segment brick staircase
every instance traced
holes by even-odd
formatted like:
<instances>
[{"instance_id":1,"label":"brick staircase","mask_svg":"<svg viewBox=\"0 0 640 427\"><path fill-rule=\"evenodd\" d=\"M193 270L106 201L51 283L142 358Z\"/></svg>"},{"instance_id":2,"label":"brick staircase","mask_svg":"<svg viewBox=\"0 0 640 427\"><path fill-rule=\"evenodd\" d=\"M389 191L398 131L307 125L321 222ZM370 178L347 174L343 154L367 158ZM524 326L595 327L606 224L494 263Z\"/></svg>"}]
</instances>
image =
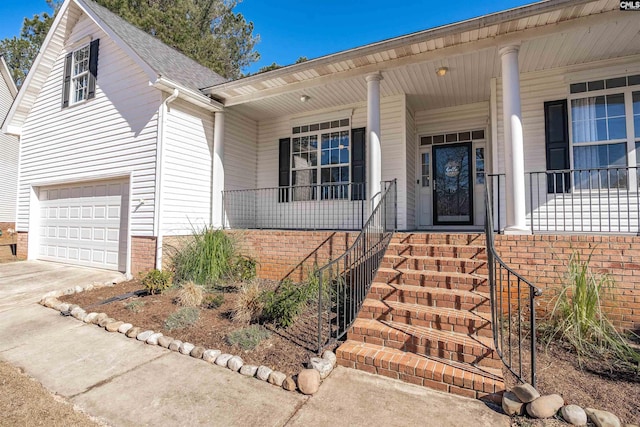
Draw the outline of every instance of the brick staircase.
<instances>
[{"instance_id":1,"label":"brick staircase","mask_svg":"<svg viewBox=\"0 0 640 427\"><path fill-rule=\"evenodd\" d=\"M360 313L347 334L347 341L337 349L338 364L460 395L476 398L504 389L501 367L502 363L493 348L489 294L487 279L485 240L484 234L406 233L395 233Z\"/></svg>"}]
</instances>

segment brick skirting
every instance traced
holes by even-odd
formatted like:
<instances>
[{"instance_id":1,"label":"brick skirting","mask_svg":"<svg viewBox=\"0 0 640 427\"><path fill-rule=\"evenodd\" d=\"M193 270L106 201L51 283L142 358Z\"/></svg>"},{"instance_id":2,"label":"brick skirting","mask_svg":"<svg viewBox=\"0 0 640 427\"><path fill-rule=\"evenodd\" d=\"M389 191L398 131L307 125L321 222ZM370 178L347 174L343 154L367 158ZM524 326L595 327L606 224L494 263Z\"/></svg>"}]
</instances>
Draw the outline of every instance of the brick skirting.
<instances>
[{"instance_id":1,"label":"brick skirting","mask_svg":"<svg viewBox=\"0 0 640 427\"><path fill-rule=\"evenodd\" d=\"M149 271L155 268L156 242L156 237L145 237L131 236L131 274L135 277L142 273Z\"/></svg>"}]
</instances>

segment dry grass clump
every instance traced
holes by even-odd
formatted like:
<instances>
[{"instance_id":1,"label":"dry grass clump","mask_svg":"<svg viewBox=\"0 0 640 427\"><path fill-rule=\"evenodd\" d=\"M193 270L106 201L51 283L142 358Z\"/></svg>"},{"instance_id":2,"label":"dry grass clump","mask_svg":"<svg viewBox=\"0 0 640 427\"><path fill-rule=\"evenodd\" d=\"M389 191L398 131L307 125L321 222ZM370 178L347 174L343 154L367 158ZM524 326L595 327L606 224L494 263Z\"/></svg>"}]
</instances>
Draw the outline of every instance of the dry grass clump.
<instances>
[{"instance_id":1,"label":"dry grass clump","mask_svg":"<svg viewBox=\"0 0 640 427\"><path fill-rule=\"evenodd\" d=\"M185 307L196 307L201 305L203 301L204 295L204 289L203 287L192 282L189 281L182 284L180 289L177 294L176 301L180 306Z\"/></svg>"},{"instance_id":2,"label":"dry grass clump","mask_svg":"<svg viewBox=\"0 0 640 427\"><path fill-rule=\"evenodd\" d=\"M249 282L242 285L238 293L238 297L235 302L232 316L234 321L248 323L257 321L261 317L264 306L262 298L262 293L259 285L255 282Z\"/></svg>"}]
</instances>

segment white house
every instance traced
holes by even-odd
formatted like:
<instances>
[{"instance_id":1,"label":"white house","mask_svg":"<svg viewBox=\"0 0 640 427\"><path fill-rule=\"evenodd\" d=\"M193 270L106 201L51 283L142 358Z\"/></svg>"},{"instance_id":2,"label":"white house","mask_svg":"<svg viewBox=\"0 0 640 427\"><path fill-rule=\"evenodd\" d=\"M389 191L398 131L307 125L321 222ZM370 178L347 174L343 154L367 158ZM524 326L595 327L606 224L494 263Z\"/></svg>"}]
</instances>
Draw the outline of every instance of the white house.
<instances>
[{"instance_id":1,"label":"white house","mask_svg":"<svg viewBox=\"0 0 640 427\"><path fill-rule=\"evenodd\" d=\"M18 139L14 136L0 132L0 228L4 233L9 228L15 227L16 209L17 182L18 176L18 156L19 152ZM4 120L17 94L17 89L4 58L0 56L0 120Z\"/></svg>"},{"instance_id":2,"label":"white house","mask_svg":"<svg viewBox=\"0 0 640 427\"><path fill-rule=\"evenodd\" d=\"M640 22L638 12L622 10L615 0L575 0L545 1L352 49L235 81L226 81L137 29L90 0L66 0L2 129L21 137L21 166L17 223L23 256L132 271L161 265L163 238L190 233L193 225L208 224L241 227L359 229L384 181L397 180L398 230L481 230L484 224L484 184L487 177L493 182L496 227L508 233L593 232L638 233L637 148L640 143Z\"/></svg>"}]
</instances>

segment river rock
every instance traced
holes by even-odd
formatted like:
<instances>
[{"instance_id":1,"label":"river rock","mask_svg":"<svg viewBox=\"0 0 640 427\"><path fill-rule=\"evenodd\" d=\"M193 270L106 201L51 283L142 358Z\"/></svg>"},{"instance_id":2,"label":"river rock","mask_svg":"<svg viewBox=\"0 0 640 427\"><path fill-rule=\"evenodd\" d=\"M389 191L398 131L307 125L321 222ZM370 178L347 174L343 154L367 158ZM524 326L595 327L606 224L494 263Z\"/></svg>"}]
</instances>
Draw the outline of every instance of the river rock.
<instances>
[{"instance_id":1,"label":"river rock","mask_svg":"<svg viewBox=\"0 0 640 427\"><path fill-rule=\"evenodd\" d=\"M158 342L159 338L163 336L163 334L158 332L151 334L146 340L145 342L150 345L158 345Z\"/></svg>"},{"instance_id":2,"label":"river rock","mask_svg":"<svg viewBox=\"0 0 640 427\"><path fill-rule=\"evenodd\" d=\"M327 377L331 372L333 368L333 365L331 361L326 359L315 357L310 358L310 367L317 370L320 374L320 378L323 379Z\"/></svg>"},{"instance_id":3,"label":"river rock","mask_svg":"<svg viewBox=\"0 0 640 427\"><path fill-rule=\"evenodd\" d=\"M512 392L504 392L502 399L502 403L501 401L503 411L509 416L518 415L523 415L524 411L524 403L520 401L516 395Z\"/></svg>"},{"instance_id":4,"label":"river rock","mask_svg":"<svg viewBox=\"0 0 640 427\"><path fill-rule=\"evenodd\" d=\"M142 333L141 328L137 327L134 326L125 333L125 336L131 338L137 337L137 336L141 331Z\"/></svg>"},{"instance_id":5,"label":"river rock","mask_svg":"<svg viewBox=\"0 0 640 427\"><path fill-rule=\"evenodd\" d=\"M190 355L190 356L197 359L201 359L206 349L204 347L198 346L196 346L191 350Z\"/></svg>"},{"instance_id":6,"label":"river rock","mask_svg":"<svg viewBox=\"0 0 640 427\"><path fill-rule=\"evenodd\" d=\"M94 322L98 315L98 313L92 312L90 313L88 313L83 320L86 323L94 323Z\"/></svg>"},{"instance_id":7,"label":"river rock","mask_svg":"<svg viewBox=\"0 0 640 427\"><path fill-rule=\"evenodd\" d=\"M274 371L269 375L268 382L271 384L281 387L287 376L283 373L278 371Z\"/></svg>"},{"instance_id":8,"label":"river rock","mask_svg":"<svg viewBox=\"0 0 640 427\"><path fill-rule=\"evenodd\" d=\"M109 332L114 332L118 331L118 328L124 323L121 321L117 321L109 323L105 326L105 329Z\"/></svg>"},{"instance_id":9,"label":"river rock","mask_svg":"<svg viewBox=\"0 0 640 427\"><path fill-rule=\"evenodd\" d=\"M259 366L256 375L257 378L263 381L267 381L269 377L269 375L273 372L271 368L264 366Z\"/></svg>"},{"instance_id":10,"label":"river rock","mask_svg":"<svg viewBox=\"0 0 640 427\"><path fill-rule=\"evenodd\" d=\"M207 362L213 364L217 358L221 353L221 350L209 349L203 353L202 359Z\"/></svg>"},{"instance_id":11,"label":"river rock","mask_svg":"<svg viewBox=\"0 0 640 427\"><path fill-rule=\"evenodd\" d=\"M532 402L528 403L526 407L526 410L529 415L534 418L548 418L554 416L564 404L564 398L557 394L548 395L542 396Z\"/></svg>"},{"instance_id":12,"label":"river rock","mask_svg":"<svg viewBox=\"0 0 640 427\"><path fill-rule=\"evenodd\" d=\"M178 340L173 340L170 344L168 348L173 351L179 351L180 348L183 343L182 341Z\"/></svg>"},{"instance_id":13,"label":"river rock","mask_svg":"<svg viewBox=\"0 0 640 427\"><path fill-rule=\"evenodd\" d=\"M59 311L64 312L69 310L70 304L66 303L61 303L58 308Z\"/></svg>"},{"instance_id":14,"label":"river rock","mask_svg":"<svg viewBox=\"0 0 640 427\"><path fill-rule=\"evenodd\" d=\"M118 331L119 333L126 334L133 326L132 324L128 323L123 323L119 326Z\"/></svg>"},{"instance_id":15,"label":"river rock","mask_svg":"<svg viewBox=\"0 0 640 427\"><path fill-rule=\"evenodd\" d=\"M80 293L84 291L84 288L82 286L78 285L77 284L74 288L74 292L76 293Z\"/></svg>"},{"instance_id":16,"label":"river rock","mask_svg":"<svg viewBox=\"0 0 640 427\"><path fill-rule=\"evenodd\" d=\"M296 388L296 383L294 379L290 376L287 376L283 382L282 386L284 390L291 391L295 391L297 387Z\"/></svg>"},{"instance_id":17,"label":"river rock","mask_svg":"<svg viewBox=\"0 0 640 427\"><path fill-rule=\"evenodd\" d=\"M56 302L57 300L58 299L52 296L51 296L43 298L40 302L40 304L44 306L50 308L54 308L57 304Z\"/></svg>"},{"instance_id":18,"label":"river rock","mask_svg":"<svg viewBox=\"0 0 640 427\"><path fill-rule=\"evenodd\" d=\"M180 346L179 351L180 353L185 355L189 355L191 351L195 348L195 345L191 343L187 342L183 342Z\"/></svg>"},{"instance_id":19,"label":"river rock","mask_svg":"<svg viewBox=\"0 0 640 427\"><path fill-rule=\"evenodd\" d=\"M228 361L234 356L230 354L221 354L216 359L215 364L222 367L227 367Z\"/></svg>"},{"instance_id":20,"label":"river rock","mask_svg":"<svg viewBox=\"0 0 640 427\"><path fill-rule=\"evenodd\" d=\"M563 419L570 424L577 426L582 426L586 425L587 421L587 416L585 411L579 406L571 404L573 405L568 405L561 408L561 414Z\"/></svg>"},{"instance_id":21,"label":"river rock","mask_svg":"<svg viewBox=\"0 0 640 427\"><path fill-rule=\"evenodd\" d=\"M517 396L520 401L524 403L528 403L533 401L540 397L540 394L534 387L527 383L515 386L511 391Z\"/></svg>"},{"instance_id":22,"label":"river rock","mask_svg":"<svg viewBox=\"0 0 640 427\"><path fill-rule=\"evenodd\" d=\"M103 329L109 323L114 322L117 320L109 317L107 317L98 322L98 326L102 327Z\"/></svg>"},{"instance_id":23,"label":"river rock","mask_svg":"<svg viewBox=\"0 0 640 427\"><path fill-rule=\"evenodd\" d=\"M164 336L164 335L158 338L158 345L164 348L166 348L168 349L171 343L174 339L174 338L168 336Z\"/></svg>"},{"instance_id":24,"label":"river rock","mask_svg":"<svg viewBox=\"0 0 640 427\"><path fill-rule=\"evenodd\" d=\"M621 423L618 417L611 413L606 411L589 408L585 408L585 411L591 421L598 427L621 427Z\"/></svg>"},{"instance_id":25,"label":"river rock","mask_svg":"<svg viewBox=\"0 0 640 427\"><path fill-rule=\"evenodd\" d=\"M317 392L319 388L321 380L319 372L315 369L303 369L298 375L298 380L297 380L299 391L306 395L311 395Z\"/></svg>"},{"instance_id":26,"label":"river rock","mask_svg":"<svg viewBox=\"0 0 640 427\"><path fill-rule=\"evenodd\" d=\"M68 309L66 310L70 312L77 308L79 308L79 306L75 304L70 304Z\"/></svg>"},{"instance_id":27,"label":"river rock","mask_svg":"<svg viewBox=\"0 0 640 427\"><path fill-rule=\"evenodd\" d=\"M72 316L77 319L83 321L87 314L85 310L81 308L77 307L79 308L74 309L71 313Z\"/></svg>"},{"instance_id":28,"label":"river rock","mask_svg":"<svg viewBox=\"0 0 640 427\"><path fill-rule=\"evenodd\" d=\"M139 341L141 341L145 342L150 336L154 334L154 331L152 330L145 330L137 335L136 338Z\"/></svg>"},{"instance_id":29,"label":"river rock","mask_svg":"<svg viewBox=\"0 0 640 427\"><path fill-rule=\"evenodd\" d=\"M331 350L327 350L323 352L322 357L324 359L330 361L334 368L337 362L337 358L334 352L330 351Z\"/></svg>"},{"instance_id":30,"label":"river rock","mask_svg":"<svg viewBox=\"0 0 640 427\"><path fill-rule=\"evenodd\" d=\"M105 313L99 313L96 317L94 321L91 323L98 325L99 325L100 322L108 318L108 315Z\"/></svg>"},{"instance_id":31,"label":"river rock","mask_svg":"<svg viewBox=\"0 0 640 427\"><path fill-rule=\"evenodd\" d=\"M232 356L227 363L227 367L231 370L235 372L238 372L242 367L244 363L241 357L237 356Z\"/></svg>"},{"instance_id":32,"label":"river rock","mask_svg":"<svg viewBox=\"0 0 640 427\"><path fill-rule=\"evenodd\" d=\"M255 376L258 369L258 367L254 365L243 365L240 369L240 374L248 377L252 377Z\"/></svg>"}]
</instances>

